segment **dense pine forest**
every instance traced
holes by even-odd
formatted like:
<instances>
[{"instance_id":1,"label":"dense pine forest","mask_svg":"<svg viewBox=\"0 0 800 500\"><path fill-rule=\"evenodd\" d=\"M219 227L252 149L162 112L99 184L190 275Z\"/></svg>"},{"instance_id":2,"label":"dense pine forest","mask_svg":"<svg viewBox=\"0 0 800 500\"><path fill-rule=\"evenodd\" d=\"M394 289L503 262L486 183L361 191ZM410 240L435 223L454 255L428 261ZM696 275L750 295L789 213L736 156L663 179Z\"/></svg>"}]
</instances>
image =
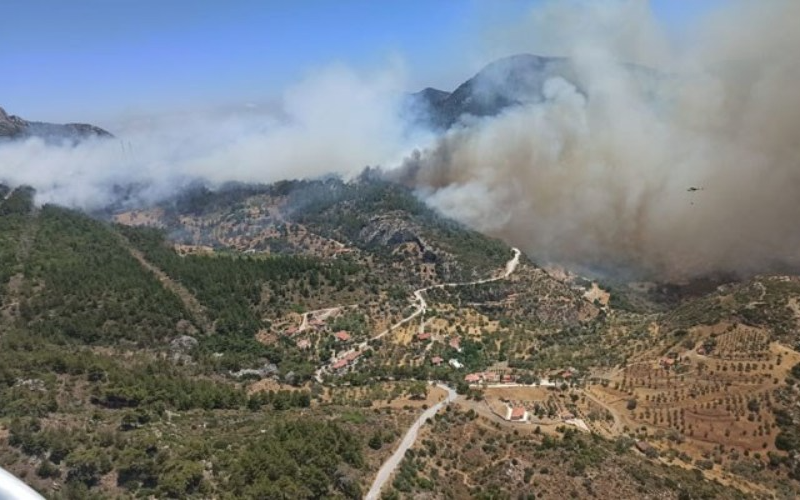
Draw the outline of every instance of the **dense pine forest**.
<instances>
[{"instance_id":1,"label":"dense pine forest","mask_svg":"<svg viewBox=\"0 0 800 500\"><path fill-rule=\"evenodd\" d=\"M99 485L111 470L117 477L113 496L122 495L173 497L218 495L227 498L272 498L280 491L294 498L318 498L333 495L359 499L359 482L342 477L341 467L363 468L360 437L336 423L319 420L300 422L282 413L293 408L308 408L312 396L306 391L273 391L248 395L242 385L223 375L229 370L259 359L298 369L302 362L281 346L269 348L253 340L255 332L267 325L260 315L292 306L285 298L302 293L300 281L342 288L359 269L356 264L297 257L254 258L243 256L179 258L158 231L113 226L74 211L50 205L35 208L31 189L4 190L7 197L0 205L0 274L4 322L0 334L0 421L7 423L9 449L0 451L5 465L32 456L37 461L29 481L58 480L64 486L51 497L81 499L107 496ZM267 430L255 440L241 439L227 426L217 441L205 438L182 439L183 429L172 438L156 437L151 427L157 422L166 422L179 414L195 419L256 419ZM130 254L129 245L142 250L146 257L197 295L213 323L213 331L206 333L177 296L166 288ZM169 357L169 342L188 330L201 340L193 354L199 362L177 363ZM225 362L213 363L213 352L225 352ZM274 300L260 300L265 287ZM213 457L213 464L202 464L198 457ZM297 461L313 452L314 460ZM309 376L312 366L299 371Z\"/></svg>"},{"instance_id":2,"label":"dense pine forest","mask_svg":"<svg viewBox=\"0 0 800 500\"><path fill-rule=\"evenodd\" d=\"M798 279L790 277L759 277L682 299L676 286L642 294L622 284L600 289L596 281L547 270L522 255L512 275L503 274L514 253L508 246L439 216L404 187L366 176L355 180L288 181L266 186L230 185L214 190L195 186L173 199L147 208L114 207L94 215L37 201L33 189L0 187L0 464L50 498L361 498L414 420L446 395L430 381L447 384L457 395L456 402L423 426L421 435L383 491L383 498L482 498L557 497L567 490L572 497L621 491L658 498L731 496L754 492L746 481L760 481L786 497L798 492L797 430L800 360L796 354ZM740 440L735 448L717 445L711 418L726 418L725 440L734 431ZM507 421L505 410L520 404L538 424ZM577 416L588 428L586 437L565 424Z\"/></svg>"}]
</instances>

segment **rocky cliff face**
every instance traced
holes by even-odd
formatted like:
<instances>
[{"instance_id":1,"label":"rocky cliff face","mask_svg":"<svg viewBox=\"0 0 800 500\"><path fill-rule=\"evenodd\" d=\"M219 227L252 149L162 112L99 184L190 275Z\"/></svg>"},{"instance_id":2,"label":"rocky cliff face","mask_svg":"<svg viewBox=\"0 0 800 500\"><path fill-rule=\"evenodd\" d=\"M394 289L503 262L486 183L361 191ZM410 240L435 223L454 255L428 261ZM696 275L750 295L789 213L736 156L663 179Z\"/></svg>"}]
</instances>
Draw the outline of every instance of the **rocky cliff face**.
<instances>
[{"instance_id":1,"label":"rocky cliff face","mask_svg":"<svg viewBox=\"0 0 800 500\"><path fill-rule=\"evenodd\" d=\"M14 116L9 116L4 109L0 107L0 137L12 137L22 133L25 127L25 121L18 117Z\"/></svg>"},{"instance_id":2,"label":"rocky cliff face","mask_svg":"<svg viewBox=\"0 0 800 500\"><path fill-rule=\"evenodd\" d=\"M79 123L57 124L42 122L31 122L17 116L8 114L4 109L0 107L0 140L23 139L29 137L39 137L49 142L78 142L91 138L113 138L112 134L98 127L88 124Z\"/></svg>"},{"instance_id":3,"label":"rocky cliff face","mask_svg":"<svg viewBox=\"0 0 800 500\"><path fill-rule=\"evenodd\" d=\"M571 83L581 93L589 97L574 61L563 57L546 57L528 54L519 54L494 61L451 92L428 88L410 96L409 107L415 114L415 118L424 124L440 130L449 128L467 116L480 117L495 116L510 107L540 102L545 98L545 84L552 79L559 78ZM620 63L619 67L634 76L633 80L647 93L652 93L652 85L661 77L657 72L638 65Z\"/></svg>"},{"instance_id":4,"label":"rocky cliff face","mask_svg":"<svg viewBox=\"0 0 800 500\"><path fill-rule=\"evenodd\" d=\"M478 73L451 92L428 88L412 96L414 103L426 114L430 125L439 128L449 128L465 115L479 117L496 115L504 109L515 105L542 100L544 82L551 78L560 77L576 84L577 80L573 66L568 59L521 54L498 60L488 65Z\"/></svg>"}]
</instances>

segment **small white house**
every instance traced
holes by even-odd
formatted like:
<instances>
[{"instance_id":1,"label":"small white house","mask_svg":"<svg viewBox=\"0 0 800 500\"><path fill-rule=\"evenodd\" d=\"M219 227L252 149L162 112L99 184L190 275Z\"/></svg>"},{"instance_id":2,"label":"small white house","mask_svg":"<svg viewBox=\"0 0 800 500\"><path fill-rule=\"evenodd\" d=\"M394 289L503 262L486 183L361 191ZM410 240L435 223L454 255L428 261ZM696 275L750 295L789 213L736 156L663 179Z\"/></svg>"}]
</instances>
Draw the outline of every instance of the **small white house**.
<instances>
[{"instance_id":1,"label":"small white house","mask_svg":"<svg viewBox=\"0 0 800 500\"><path fill-rule=\"evenodd\" d=\"M464 365L456 359L454 358L452 359L450 359L448 363L454 368L456 369L460 369L464 367Z\"/></svg>"}]
</instances>

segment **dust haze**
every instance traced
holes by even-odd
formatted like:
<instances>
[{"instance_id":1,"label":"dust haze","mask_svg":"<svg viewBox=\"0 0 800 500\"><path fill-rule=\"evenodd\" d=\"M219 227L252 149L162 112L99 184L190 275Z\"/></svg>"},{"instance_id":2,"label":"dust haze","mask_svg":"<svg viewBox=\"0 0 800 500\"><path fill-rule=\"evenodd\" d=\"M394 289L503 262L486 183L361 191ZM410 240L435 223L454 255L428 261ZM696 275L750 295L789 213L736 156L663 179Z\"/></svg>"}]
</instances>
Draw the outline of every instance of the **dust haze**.
<instances>
[{"instance_id":1,"label":"dust haze","mask_svg":"<svg viewBox=\"0 0 800 500\"><path fill-rule=\"evenodd\" d=\"M403 176L433 205L444 213L521 247L536 259L601 271L626 271L650 278L676 280L717 273L745 274L800 268L800 91L800 34L794 23L800 16L800 3L794 1L732 2L703 21L680 45L660 34L644 2L551 2L510 31L518 45L528 31L536 51L536 40L546 36L551 55L570 56L581 87L558 77L545 82L542 101L509 109L497 116L452 129L433 146L410 154L403 167ZM619 64L619 60L644 64L658 71L652 82L643 85L639 73Z\"/></svg>"}]
</instances>

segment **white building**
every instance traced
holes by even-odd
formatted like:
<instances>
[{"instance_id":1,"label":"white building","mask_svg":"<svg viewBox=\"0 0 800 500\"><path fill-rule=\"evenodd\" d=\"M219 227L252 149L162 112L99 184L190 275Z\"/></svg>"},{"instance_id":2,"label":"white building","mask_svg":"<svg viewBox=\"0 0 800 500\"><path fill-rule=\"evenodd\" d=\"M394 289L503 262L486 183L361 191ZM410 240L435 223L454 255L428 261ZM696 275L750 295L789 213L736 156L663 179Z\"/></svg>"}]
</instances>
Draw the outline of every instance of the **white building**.
<instances>
[{"instance_id":1,"label":"white building","mask_svg":"<svg viewBox=\"0 0 800 500\"><path fill-rule=\"evenodd\" d=\"M452 359L450 359L448 363L454 368L456 369L460 369L464 367L464 365L456 359L454 358Z\"/></svg>"}]
</instances>

